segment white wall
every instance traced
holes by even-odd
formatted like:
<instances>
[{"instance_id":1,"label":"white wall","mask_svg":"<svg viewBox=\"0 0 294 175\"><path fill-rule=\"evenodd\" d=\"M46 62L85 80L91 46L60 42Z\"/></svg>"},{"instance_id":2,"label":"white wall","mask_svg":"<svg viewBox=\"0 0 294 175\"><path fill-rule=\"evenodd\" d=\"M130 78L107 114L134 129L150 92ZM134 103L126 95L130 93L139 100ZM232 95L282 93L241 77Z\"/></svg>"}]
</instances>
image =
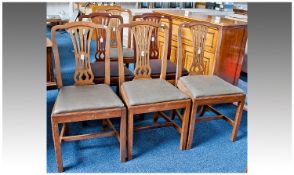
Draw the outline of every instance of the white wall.
<instances>
[{"instance_id":1,"label":"white wall","mask_svg":"<svg viewBox=\"0 0 294 175\"><path fill-rule=\"evenodd\" d=\"M47 15L60 15L61 18L69 19L73 12L73 3L67 2L53 3L49 2L51 3L47 3Z\"/></svg>"}]
</instances>

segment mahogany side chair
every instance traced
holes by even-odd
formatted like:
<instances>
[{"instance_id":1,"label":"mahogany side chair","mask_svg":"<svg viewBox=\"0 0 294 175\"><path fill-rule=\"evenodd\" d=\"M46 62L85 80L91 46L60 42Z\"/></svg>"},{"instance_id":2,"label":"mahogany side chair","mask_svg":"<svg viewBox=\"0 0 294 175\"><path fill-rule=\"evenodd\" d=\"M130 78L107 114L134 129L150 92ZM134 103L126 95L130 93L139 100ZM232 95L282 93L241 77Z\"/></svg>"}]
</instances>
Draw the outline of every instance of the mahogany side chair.
<instances>
[{"instance_id":1,"label":"mahogany side chair","mask_svg":"<svg viewBox=\"0 0 294 175\"><path fill-rule=\"evenodd\" d=\"M117 95L112 90L110 86L110 64L109 53L110 43L106 42L105 63L105 82L102 84L93 84L94 76L90 64L90 51L91 39L93 32L97 29L104 30L106 34L106 41L110 40L110 32L107 26L86 22L73 22L68 24L54 26L51 32L55 64L57 85L59 92L51 114L52 129L55 153L58 172L63 172L63 167L61 151L61 143L64 141L73 141L101 137L115 136L118 140L120 144L120 159L122 162L126 161L126 109L123 103ZM73 44L76 67L75 66L74 80L75 84L71 86L63 86L60 64L59 53L56 38L56 32L64 28L69 34ZM75 135L66 135L67 131L68 123L74 122L78 122L101 119L106 121L108 127L113 131ZM120 117L120 131L116 130L110 119ZM61 132L59 132L59 124L62 124Z\"/></svg>"},{"instance_id":2,"label":"mahogany side chair","mask_svg":"<svg viewBox=\"0 0 294 175\"><path fill-rule=\"evenodd\" d=\"M122 16L118 15L113 15L110 13L95 12L88 15L81 15L79 18L80 22L84 19L91 19L92 23L99 24L107 26L110 28L110 60L111 60L110 65L110 81L111 85L113 85L117 86L118 84L118 64L117 60L116 31L119 24L123 24L123 20ZM97 29L96 32L96 55L95 53L96 62L92 63L91 64L92 69L94 74L94 81L96 84L105 82L104 81L105 69L105 50L106 52L105 44L107 40L106 41L106 36L105 31L101 29ZM126 68L125 71L125 77L128 81L129 80L133 79L133 74L130 70ZM116 26L110 23L113 19L115 21ZM111 46L112 46L115 45L115 48Z\"/></svg>"},{"instance_id":3,"label":"mahogany side chair","mask_svg":"<svg viewBox=\"0 0 294 175\"><path fill-rule=\"evenodd\" d=\"M172 35L172 18L169 16L164 16L158 13L145 13L143 14L134 16L132 21L149 21L154 22L159 24L163 21L161 20L166 20L168 24L168 35L170 39L169 39L168 43L167 64L166 77L165 79L169 81L169 82L173 84L175 83L176 75L176 69L177 65L170 60L171 49ZM151 45L150 50L151 55L150 59L151 75L152 78L158 78L160 77L161 69L161 61L159 51L159 47L158 38L159 33L156 29L152 34L152 39L150 45ZM174 119L177 111L176 110L172 110L171 115L172 119ZM182 75L188 75L188 71L184 68L182 68ZM158 114L157 112L154 116L155 123L158 119ZM140 119L143 120L144 118L144 114L140 115Z\"/></svg>"},{"instance_id":4,"label":"mahogany side chair","mask_svg":"<svg viewBox=\"0 0 294 175\"><path fill-rule=\"evenodd\" d=\"M186 144L190 106L191 101L188 96L183 93L173 85L165 80L166 73L167 51L168 53L167 44L169 40L168 33L168 27L165 25L161 25L157 23L142 21L120 25L117 34L117 38L120 38L122 34L122 28L129 28L135 40L134 44L136 48L135 52L136 58L136 62L134 72L134 80L125 82L124 77L123 53L121 40L118 40L119 62L119 80L120 94L128 109L128 123L127 127L128 129L127 133L128 141L128 160L132 160L133 136L133 132L138 130L168 126L173 126L180 134L180 149L183 150L186 148ZM164 56L162 59L162 65L160 78L156 79L152 79L151 75L150 60L150 42L152 38L152 32L156 29L160 29L164 31L165 35L165 43ZM176 109L183 108L184 110L184 114L183 121L181 126L171 120L163 113L162 117L166 120L166 124L160 124L154 123L153 125L149 126L134 127L134 115L139 114Z\"/></svg>"},{"instance_id":5,"label":"mahogany side chair","mask_svg":"<svg viewBox=\"0 0 294 175\"><path fill-rule=\"evenodd\" d=\"M195 123L214 120L223 119L229 123L233 128L231 135L231 140L234 141L236 137L239 125L242 117L242 113L244 104L245 96L244 92L239 88L223 80L215 75L204 75L205 66L204 63L204 55L205 45L207 33L209 27L216 28L217 30L221 30L221 28L215 25L209 23L203 22L190 22L181 24L178 31L178 45L177 68L177 77L176 79L177 87L187 94L192 100L192 105L190 119L188 140L187 141L187 149L192 149L192 143ZM190 31L193 37L192 39L193 45L193 60L190 66L188 76L181 76L182 62L182 34L183 30ZM237 108L234 120L226 116L215 109L211 105L220 104L231 104L233 103L237 103ZM216 114L216 116L206 117L202 117L206 111L210 111ZM196 116L198 107L202 107L199 113L199 117ZM216 58L220 54L218 49L215 50ZM219 36L218 43L221 39L221 36Z\"/></svg>"},{"instance_id":6,"label":"mahogany side chair","mask_svg":"<svg viewBox=\"0 0 294 175\"><path fill-rule=\"evenodd\" d=\"M171 49L172 35L172 18L169 16L164 16L158 13L145 13L143 14L134 16L132 21L148 21L157 23L161 23L163 21L161 20L166 20L169 28L168 33L169 38L168 45L167 63L166 80L174 84L175 83L176 73L176 69L177 65L170 60ZM150 64L152 72L151 73L151 77L154 78L158 78L160 77L161 69L161 61L159 51L159 47L158 36L159 34L157 30L154 30L152 34L152 39L150 45L151 45L150 50ZM188 75L188 71L184 68L182 68L182 75Z\"/></svg>"}]
</instances>

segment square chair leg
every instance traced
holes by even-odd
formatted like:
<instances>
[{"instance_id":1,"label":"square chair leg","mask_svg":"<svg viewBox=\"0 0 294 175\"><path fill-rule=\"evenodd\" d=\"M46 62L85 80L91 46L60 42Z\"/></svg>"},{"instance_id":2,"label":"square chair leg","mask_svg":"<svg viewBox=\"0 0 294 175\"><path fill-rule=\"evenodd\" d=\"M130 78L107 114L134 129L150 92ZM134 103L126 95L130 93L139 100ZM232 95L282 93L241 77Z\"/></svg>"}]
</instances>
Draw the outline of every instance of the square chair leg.
<instances>
[{"instance_id":1,"label":"square chair leg","mask_svg":"<svg viewBox=\"0 0 294 175\"><path fill-rule=\"evenodd\" d=\"M61 172L63 172L63 167L61 151L60 137L59 134L58 122L56 121L52 118L51 120L52 124L52 131L54 144L54 148L56 157L56 161L59 174Z\"/></svg>"},{"instance_id":2,"label":"square chair leg","mask_svg":"<svg viewBox=\"0 0 294 175\"><path fill-rule=\"evenodd\" d=\"M193 137L195 128L195 124L197 116L197 110L198 106L207 105L211 103L207 102L207 103L202 101L199 105L196 101L198 100L193 100L193 101L190 118L189 129L187 144L187 149L191 149L192 147ZM244 106L245 96L239 96L235 98L234 98L237 102L238 100L238 104L236 112L234 121L230 122L233 127L233 129L231 135L231 141L233 141L234 143L238 130L238 128L240 124L242 117L243 108ZM234 101L228 101L231 99L224 97L225 102L230 103L236 102ZM219 104L221 104L221 102L216 103ZM201 111L201 116L203 111ZM204 110L206 109L201 109ZM200 101L199 99L198 101ZM204 108L206 108L205 106Z\"/></svg>"}]
</instances>

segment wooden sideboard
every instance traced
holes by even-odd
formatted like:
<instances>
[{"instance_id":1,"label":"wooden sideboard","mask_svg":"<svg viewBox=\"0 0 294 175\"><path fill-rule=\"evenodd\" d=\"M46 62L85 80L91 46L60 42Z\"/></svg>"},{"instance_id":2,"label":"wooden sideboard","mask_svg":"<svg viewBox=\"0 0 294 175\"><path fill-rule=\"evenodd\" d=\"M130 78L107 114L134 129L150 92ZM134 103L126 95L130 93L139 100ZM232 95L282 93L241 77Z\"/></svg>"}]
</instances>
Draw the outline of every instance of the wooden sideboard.
<instances>
[{"instance_id":1,"label":"wooden sideboard","mask_svg":"<svg viewBox=\"0 0 294 175\"><path fill-rule=\"evenodd\" d=\"M184 10L155 10L154 12L173 17L172 18L172 34L171 51L171 55L170 59L175 63L177 58L177 43L178 29L179 25L185 22L194 21L206 21L216 25L221 26L220 31L215 28L209 28L207 36L204 56L205 68L205 74L210 75L214 74L231 83L237 85L240 74L242 66L245 49L246 42L247 38L247 23L245 22L228 19L223 17L215 16L211 16L205 15L198 13L188 12ZM191 33L186 30L184 30L182 34L183 38L183 64L185 68L188 68L192 62L193 53L192 48L192 40ZM164 34L159 31L159 49L163 49L164 41ZM167 21L161 21L167 25L168 25ZM216 49L219 48L218 54L216 54Z\"/></svg>"}]
</instances>

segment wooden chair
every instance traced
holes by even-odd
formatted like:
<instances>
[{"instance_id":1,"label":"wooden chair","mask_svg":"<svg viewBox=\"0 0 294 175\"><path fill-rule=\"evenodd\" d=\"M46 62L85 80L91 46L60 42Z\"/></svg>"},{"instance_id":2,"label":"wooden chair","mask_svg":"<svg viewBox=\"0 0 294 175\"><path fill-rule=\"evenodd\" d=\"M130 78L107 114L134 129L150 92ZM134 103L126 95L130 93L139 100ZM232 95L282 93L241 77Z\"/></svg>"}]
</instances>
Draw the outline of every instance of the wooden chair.
<instances>
[{"instance_id":1,"label":"wooden chair","mask_svg":"<svg viewBox=\"0 0 294 175\"><path fill-rule=\"evenodd\" d=\"M123 163L126 159L126 111L124 105L118 96L114 93L109 85L110 83L110 64L109 53L110 43L106 42L105 66L105 83L96 85L93 84L94 76L90 66L90 51L91 37L95 29L100 29L105 31L106 35L106 41L110 40L110 30L105 26L92 23L82 22L75 22L62 25L54 26L51 32L53 47L56 70L56 78L59 91L51 116L53 138L58 172L63 172L63 167L61 151L61 143L64 141L73 141L97 137L116 136L120 144L120 159ZM75 84L71 86L63 86L60 65L59 54L56 39L56 31L62 29L66 29L70 35L73 43L76 64L74 77ZM79 135L65 136L67 128L67 123L94 120L98 119L103 119L113 131ZM110 120L112 118L116 118L120 116L120 132L117 131ZM58 124L62 124L61 132L59 132Z\"/></svg>"},{"instance_id":2,"label":"wooden chair","mask_svg":"<svg viewBox=\"0 0 294 175\"><path fill-rule=\"evenodd\" d=\"M136 63L134 73L134 80L126 82L124 80L123 52L121 40L118 40L119 62L119 80L120 94L128 109L128 160L132 160L133 132L134 131L150 128L169 126L174 126L181 136L180 141L180 149L182 150L186 148L186 144L188 121L188 117L190 109L190 99L183 93L174 86L165 80L166 73L167 51L167 44L169 40L168 33L168 29L166 25L162 25L151 22L142 21L138 22L132 22L129 24L120 25L117 34L117 38L121 37L121 28L129 28L131 31L135 39L135 47ZM160 124L154 123L153 125L134 128L134 115L139 114L153 112L170 110L180 108L184 108L184 113L182 127L171 120L162 112L162 117L168 122L165 124ZM151 70L149 62L150 58L150 43L152 36L152 32L157 29L164 30L165 38L164 56L162 59L161 75L159 79L152 79L151 74Z\"/></svg>"},{"instance_id":3,"label":"wooden chair","mask_svg":"<svg viewBox=\"0 0 294 175\"><path fill-rule=\"evenodd\" d=\"M169 16L164 16L160 14L156 13L143 13L145 14L133 16L133 20L136 21L149 21L153 22L158 23L158 24L162 22L162 20L166 20L167 21L169 26L168 35L170 39L169 38L168 44L167 63L166 80L174 84L175 83L176 73L176 69L177 65L170 60L171 49L172 33L172 18ZM161 69L161 61L159 53L158 32L159 31L153 31L152 36L152 38L150 50L151 55L150 56L151 76L153 78L158 78L160 77ZM188 71L184 68L182 70L182 75L188 75Z\"/></svg>"},{"instance_id":4,"label":"wooden chair","mask_svg":"<svg viewBox=\"0 0 294 175\"><path fill-rule=\"evenodd\" d=\"M104 82L105 74L105 54L106 50L105 45L106 41L106 35L105 30L101 29L97 29L96 34L96 55L95 53L96 62L90 64L94 74L94 82L97 84L102 83ZM115 20L117 24L123 24L123 18L119 15L113 15L110 13L95 12L88 15L81 15L79 18L80 22L84 19L91 19L92 22L96 24L100 24L102 25L109 26L111 32L110 37L110 44L112 45L116 45L117 41L116 40L116 32L117 26L110 25L111 21L111 20ZM110 81L111 85L118 85L118 71L117 52L117 48L110 48L110 61L111 59L110 66ZM128 81L129 80L133 79L133 74L130 70L126 68L125 71L125 77Z\"/></svg>"},{"instance_id":5,"label":"wooden chair","mask_svg":"<svg viewBox=\"0 0 294 175\"><path fill-rule=\"evenodd\" d=\"M192 105L190 119L188 140L187 143L187 149L191 149L195 123L200 122L214 120L223 119L233 126L233 130L231 136L231 140L234 141L236 137L239 125L241 120L245 97L245 95L242 90L235 86L229 83L214 75L204 75L205 66L204 63L204 50L208 27L214 27L221 31L221 28L212 24L204 22L191 22L180 25L178 32L178 42L177 75L177 87L187 94L192 100ZM193 56L193 60L190 66L189 72L189 76L181 76L182 62L182 34L183 30L189 30L192 34L193 48L194 52ZM234 121L212 107L211 105L217 104L234 103L235 101L237 104L237 109ZM201 118L205 111L210 111L216 114L217 116ZM200 117L196 117L198 107L202 107L202 108L199 114ZM218 58L219 52L217 48L216 53L216 58Z\"/></svg>"}]
</instances>

